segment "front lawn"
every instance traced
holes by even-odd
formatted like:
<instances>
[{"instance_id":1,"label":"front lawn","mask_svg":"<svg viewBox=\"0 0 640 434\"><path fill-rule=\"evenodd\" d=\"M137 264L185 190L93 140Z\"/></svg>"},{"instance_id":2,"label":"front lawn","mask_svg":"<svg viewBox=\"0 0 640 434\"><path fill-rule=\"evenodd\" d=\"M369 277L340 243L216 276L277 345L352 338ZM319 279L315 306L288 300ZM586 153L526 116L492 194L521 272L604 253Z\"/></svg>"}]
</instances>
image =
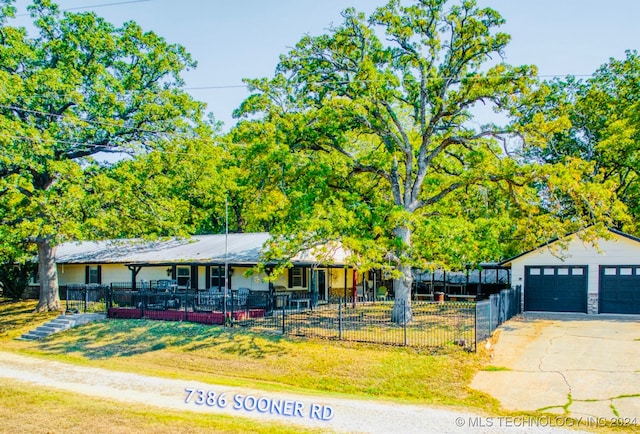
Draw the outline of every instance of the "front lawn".
<instances>
[{"instance_id":1,"label":"front lawn","mask_svg":"<svg viewBox=\"0 0 640 434\"><path fill-rule=\"evenodd\" d=\"M442 405L496 412L499 406L495 400L468 387L473 376L482 366L485 355L465 352L455 349L432 353L417 349L284 337L274 334L258 334L239 329L181 322L111 319L78 327L37 342L13 340L29 328L45 321L48 316L32 315L35 302L7 303L0 303L0 326L4 328L0 338L5 349L73 363L166 377L272 390L356 395L367 398L383 398L432 405Z\"/></svg>"}]
</instances>

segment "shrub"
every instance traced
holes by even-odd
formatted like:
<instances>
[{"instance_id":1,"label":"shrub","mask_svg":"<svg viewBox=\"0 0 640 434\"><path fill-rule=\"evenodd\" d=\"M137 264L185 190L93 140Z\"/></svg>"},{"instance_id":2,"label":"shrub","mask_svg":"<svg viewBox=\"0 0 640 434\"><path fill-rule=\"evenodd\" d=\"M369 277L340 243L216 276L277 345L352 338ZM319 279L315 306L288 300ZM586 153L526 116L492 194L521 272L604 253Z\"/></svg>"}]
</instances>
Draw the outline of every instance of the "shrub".
<instances>
[{"instance_id":1,"label":"shrub","mask_svg":"<svg viewBox=\"0 0 640 434\"><path fill-rule=\"evenodd\" d=\"M30 277L34 275L36 271L36 265L31 263L21 264L17 264L11 261L0 264L0 290L3 296L16 300L22 298L25 291L27 289Z\"/></svg>"}]
</instances>

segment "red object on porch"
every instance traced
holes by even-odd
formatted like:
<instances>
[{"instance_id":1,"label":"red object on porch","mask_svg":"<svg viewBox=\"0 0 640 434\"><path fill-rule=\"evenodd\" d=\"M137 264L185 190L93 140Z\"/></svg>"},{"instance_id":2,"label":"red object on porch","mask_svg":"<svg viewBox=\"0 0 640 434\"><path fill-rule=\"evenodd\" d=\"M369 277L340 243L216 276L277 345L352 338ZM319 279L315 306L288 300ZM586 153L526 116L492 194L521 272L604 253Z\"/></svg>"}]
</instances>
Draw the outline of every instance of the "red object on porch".
<instances>
[{"instance_id":1,"label":"red object on porch","mask_svg":"<svg viewBox=\"0 0 640 434\"><path fill-rule=\"evenodd\" d=\"M266 313L266 310L264 309L250 309L249 312L249 318L260 318L265 317Z\"/></svg>"},{"instance_id":2,"label":"red object on porch","mask_svg":"<svg viewBox=\"0 0 640 434\"><path fill-rule=\"evenodd\" d=\"M111 318L134 319L141 319L141 313L140 309L136 308L108 308L108 317Z\"/></svg>"},{"instance_id":3,"label":"red object on porch","mask_svg":"<svg viewBox=\"0 0 640 434\"><path fill-rule=\"evenodd\" d=\"M108 318L134 319L147 318L145 319L172 321L181 321L185 320L191 322L213 325L220 325L224 324L224 316L223 312L187 312L185 317L185 312L178 310L157 311L155 310L144 310L142 317L140 309L134 308L110 308L108 311ZM233 312L233 319L237 321L249 318L263 318L266 314L266 309L251 309L248 311L237 311ZM231 312L227 312L227 317L231 319Z\"/></svg>"},{"instance_id":4,"label":"red object on porch","mask_svg":"<svg viewBox=\"0 0 640 434\"><path fill-rule=\"evenodd\" d=\"M144 313L144 318L158 320L179 321L184 320L184 311L169 310L165 311L145 310Z\"/></svg>"},{"instance_id":5,"label":"red object on porch","mask_svg":"<svg viewBox=\"0 0 640 434\"><path fill-rule=\"evenodd\" d=\"M223 314L220 312L187 312L187 321L204 324L215 325L220 325L224 323L223 318Z\"/></svg>"}]
</instances>

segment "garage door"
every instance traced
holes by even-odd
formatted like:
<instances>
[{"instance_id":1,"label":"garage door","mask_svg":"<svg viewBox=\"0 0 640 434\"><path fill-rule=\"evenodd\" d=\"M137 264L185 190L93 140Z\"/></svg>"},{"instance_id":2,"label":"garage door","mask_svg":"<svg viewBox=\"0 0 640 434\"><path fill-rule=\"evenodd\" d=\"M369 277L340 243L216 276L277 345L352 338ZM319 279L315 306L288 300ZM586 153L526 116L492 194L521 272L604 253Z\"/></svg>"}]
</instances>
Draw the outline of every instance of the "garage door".
<instances>
[{"instance_id":1,"label":"garage door","mask_svg":"<svg viewBox=\"0 0 640 434\"><path fill-rule=\"evenodd\" d=\"M525 310L530 311L573 312L587 312L587 266L525 266Z\"/></svg>"},{"instance_id":2,"label":"garage door","mask_svg":"<svg viewBox=\"0 0 640 434\"><path fill-rule=\"evenodd\" d=\"M599 312L602 313L640 314L640 265L634 265L632 266L600 266L600 279Z\"/></svg>"}]
</instances>

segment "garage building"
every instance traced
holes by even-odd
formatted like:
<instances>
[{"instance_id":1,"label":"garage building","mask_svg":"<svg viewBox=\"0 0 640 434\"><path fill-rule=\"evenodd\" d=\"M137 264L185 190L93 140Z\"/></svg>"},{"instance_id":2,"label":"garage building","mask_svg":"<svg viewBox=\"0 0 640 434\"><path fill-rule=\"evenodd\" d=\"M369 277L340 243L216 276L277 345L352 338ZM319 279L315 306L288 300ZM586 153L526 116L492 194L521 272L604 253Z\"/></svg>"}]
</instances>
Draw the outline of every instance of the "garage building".
<instances>
[{"instance_id":1,"label":"garage building","mask_svg":"<svg viewBox=\"0 0 640 434\"><path fill-rule=\"evenodd\" d=\"M565 249L561 248L558 241L548 244L505 261L501 265L511 267L513 285L520 285L523 289L524 311L573 312L589 313L640 314L640 238L616 230L610 229L610 239L600 238L595 246L591 243L583 241L576 235L572 235Z\"/></svg>"}]
</instances>

